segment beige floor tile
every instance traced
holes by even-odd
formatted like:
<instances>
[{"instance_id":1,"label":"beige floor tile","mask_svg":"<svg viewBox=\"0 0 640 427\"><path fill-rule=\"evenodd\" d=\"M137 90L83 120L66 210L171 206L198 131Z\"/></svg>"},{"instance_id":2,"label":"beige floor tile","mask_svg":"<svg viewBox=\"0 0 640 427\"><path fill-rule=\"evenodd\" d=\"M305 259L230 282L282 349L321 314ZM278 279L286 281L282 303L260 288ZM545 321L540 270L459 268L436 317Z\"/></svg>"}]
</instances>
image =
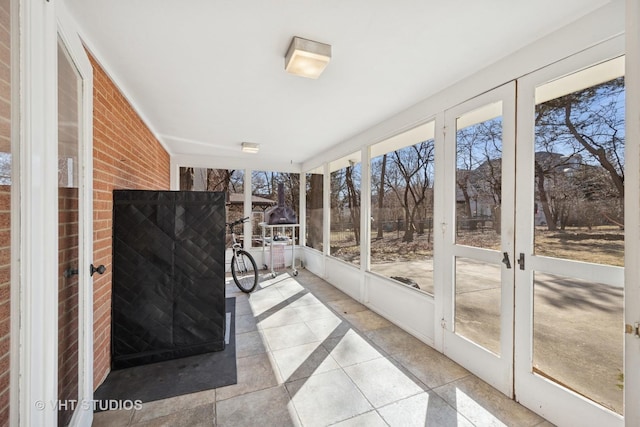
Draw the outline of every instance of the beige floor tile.
<instances>
[{"instance_id":1,"label":"beige floor tile","mask_svg":"<svg viewBox=\"0 0 640 427\"><path fill-rule=\"evenodd\" d=\"M410 353L398 353L390 357L396 360L413 374L421 381L430 388L434 388L471 375L468 371L450 359L428 346L426 346L418 352Z\"/></svg>"},{"instance_id":2,"label":"beige floor tile","mask_svg":"<svg viewBox=\"0 0 640 427\"><path fill-rule=\"evenodd\" d=\"M135 411L132 419L132 423L138 423L166 416L178 412L198 407L209 403L214 404L216 393L215 389L203 391L150 402L143 403L141 409Z\"/></svg>"},{"instance_id":3,"label":"beige floor tile","mask_svg":"<svg viewBox=\"0 0 640 427\"><path fill-rule=\"evenodd\" d=\"M342 300L349 298L347 295L336 288L331 287L328 285L322 285L320 286L313 286L308 288L311 293L321 302L326 303L333 301Z\"/></svg>"},{"instance_id":4,"label":"beige floor tile","mask_svg":"<svg viewBox=\"0 0 640 427\"><path fill-rule=\"evenodd\" d=\"M382 357L382 353L360 335L353 330L349 330L344 336L335 338L329 338L323 342L323 346L341 367L345 367Z\"/></svg>"},{"instance_id":5,"label":"beige floor tile","mask_svg":"<svg viewBox=\"0 0 640 427\"><path fill-rule=\"evenodd\" d=\"M214 404L213 403L170 414L166 416L145 421L130 425L137 427L211 427L215 426L215 413Z\"/></svg>"},{"instance_id":6,"label":"beige floor tile","mask_svg":"<svg viewBox=\"0 0 640 427\"><path fill-rule=\"evenodd\" d=\"M338 317L333 318L326 318L315 320L305 322L316 336L318 340L323 341L329 338L335 338L343 336L352 328L351 324Z\"/></svg>"},{"instance_id":7,"label":"beige floor tile","mask_svg":"<svg viewBox=\"0 0 640 427\"><path fill-rule=\"evenodd\" d=\"M251 294L249 302L252 312L256 317L268 311L272 312L280 309L286 306L286 302L278 291L275 289L267 294L263 292L259 293Z\"/></svg>"},{"instance_id":8,"label":"beige floor tile","mask_svg":"<svg viewBox=\"0 0 640 427\"><path fill-rule=\"evenodd\" d=\"M317 341L317 337L305 323L295 323L297 324L288 325L275 328L264 329L262 332L269 347L273 351L285 348L293 347Z\"/></svg>"},{"instance_id":9,"label":"beige floor tile","mask_svg":"<svg viewBox=\"0 0 640 427\"><path fill-rule=\"evenodd\" d=\"M337 314L332 310L322 303L318 303L298 307L294 308L300 318L304 321L309 321L316 320L324 318L339 318Z\"/></svg>"},{"instance_id":10,"label":"beige floor tile","mask_svg":"<svg viewBox=\"0 0 640 427\"><path fill-rule=\"evenodd\" d=\"M322 303L313 293L306 291L306 293L299 295L295 295L287 299L290 308L295 308L308 305L317 304Z\"/></svg>"},{"instance_id":11,"label":"beige floor tile","mask_svg":"<svg viewBox=\"0 0 640 427\"><path fill-rule=\"evenodd\" d=\"M284 382L289 382L308 377L312 375L340 368L336 362L322 346L320 342L315 342L309 344L278 350L273 352L273 357L276 362Z\"/></svg>"},{"instance_id":12,"label":"beige floor tile","mask_svg":"<svg viewBox=\"0 0 640 427\"><path fill-rule=\"evenodd\" d=\"M423 392L426 388L422 383L413 376L385 358L380 358L343 368L347 374L374 407L377 408L391 403Z\"/></svg>"},{"instance_id":13,"label":"beige floor tile","mask_svg":"<svg viewBox=\"0 0 640 427\"><path fill-rule=\"evenodd\" d=\"M368 331L386 327L393 325L387 320L381 316L369 310L366 310L344 315L342 316L353 325L357 329L361 331Z\"/></svg>"},{"instance_id":14,"label":"beige floor tile","mask_svg":"<svg viewBox=\"0 0 640 427\"><path fill-rule=\"evenodd\" d=\"M253 312L247 298L241 300L237 298L236 299L235 310L235 314L236 316L245 315L253 315Z\"/></svg>"},{"instance_id":15,"label":"beige floor tile","mask_svg":"<svg viewBox=\"0 0 640 427\"><path fill-rule=\"evenodd\" d=\"M254 316L250 314L244 315L236 315L235 320L235 329L236 335L248 332L253 332L258 330L257 322Z\"/></svg>"},{"instance_id":16,"label":"beige floor tile","mask_svg":"<svg viewBox=\"0 0 640 427\"><path fill-rule=\"evenodd\" d=\"M220 401L243 394L276 386L282 383L281 378L275 364L275 362L269 353L259 354L259 355L242 358L237 359L237 384L227 386L216 389L216 400Z\"/></svg>"},{"instance_id":17,"label":"beige floor tile","mask_svg":"<svg viewBox=\"0 0 640 427\"><path fill-rule=\"evenodd\" d=\"M371 411L332 425L332 427L387 427L387 424L385 422L376 411Z\"/></svg>"},{"instance_id":18,"label":"beige floor tile","mask_svg":"<svg viewBox=\"0 0 640 427\"><path fill-rule=\"evenodd\" d=\"M134 414L134 410L115 410L111 411L106 411L98 412L94 413L92 427L125 427L129 425L132 418Z\"/></svg>"},{"instance_id":19,"label":"beige floor tile","mask_svg":"<svg viewBox=\"0 0 640 427\"><path fill-rule=\"evenodd\" d=\"M433 390L459 412L476 425L502 425L535 426L545 420L531 411L520 405L473 375L451 383Z\"/></svg>"},{"instance_id":20,"label":"beige floor tile","mask_svg":"<svg viewBox=\"0 0 640 427\"><path fill-rule=\"evenodd\" d=\"M407 355L414 354L429 346L427 345L395 325L391 325L383 328L375 329L364 332L364 335L385 351L386 353L391 355L398 354L403 354Z\"/></svg>"},{"instance_id":21,"label":"beige floor tile","mask_svg":"<svg viewBox=\"0 0 640 427\"><path fill-rule=\"evenodd\" d=\"M435 392L427 392L399 401L378 409L379 413L389 426L394 427L422 427L426 426L447 427L473 427L472 423L457 412L441 398Z\"/></svg>"},{"instance_id":22,"label":"beige floor tile","mask_svg":"<svg viewBox=\"0 0 640 427\"><path fill-rule=\"evenodd\" d=\"M299 323L303 322L303 320L296 309L287 307L286 306L277 310L268 310L264 312L256 318L258 328L262 329L271 328Z\"/></svg>"},{"instance_id":23,"label":"beige floor tile","mask_svg":"<svg viewBox=\"0 0 640 427\"><path fill-rule=\"evenodd\" d=\"M292 279L292 280L281 283L275 286L280 293L283 299L300 298L310 292L296 281Z\"/></svg>"},{"instance_id":24,"label":"beige floor tile","mask_svg":"<svg viewBox=\"0 0 640 427\"><path fill-rule=\"evenodd\" d=\"M261 331L253 331L244 333L236 334L236 357L241 358L251 356L258 354L265 353L267 350Z\"/></svg>"},{"instance_id":25,"label":"beige floor tile","mask_svg":"<svg viewBox=\"0 0 640 427\"><path fill-rule=\"evenodd\" d=\"M350 298L346 299L343 299L332 301L327 302L327 305L334 309L337 312L343 315L346 314L351 314L359 312L368 310L368 308L362 304Z\"/></svg>"},{"instance_id":26,"label":"beige floor tile","mask_svg":"<svg viewBox=\"0 0 640 427\"><path fill-rule=\"evenodd\" d=\"M280 386L246 394L222 401L217 403L217 426L222 427L279 426L277 427L295 426L299 426L300 424L296 414L291 405L288 394L284 386Z\"/></svg>"},{"instance_id":27,"label":"beige floor tile","mask_svg":"<svg viewBox=\"0 0 640 427\"><path fill-rule=\"evenodd\" d=\"M308 378L285 384L291 397L294 406L304 426L324 426L348 419L373 409L370 404L345 373L341 370L335 370L315 375Z\"/></svg>"}]
</instances>

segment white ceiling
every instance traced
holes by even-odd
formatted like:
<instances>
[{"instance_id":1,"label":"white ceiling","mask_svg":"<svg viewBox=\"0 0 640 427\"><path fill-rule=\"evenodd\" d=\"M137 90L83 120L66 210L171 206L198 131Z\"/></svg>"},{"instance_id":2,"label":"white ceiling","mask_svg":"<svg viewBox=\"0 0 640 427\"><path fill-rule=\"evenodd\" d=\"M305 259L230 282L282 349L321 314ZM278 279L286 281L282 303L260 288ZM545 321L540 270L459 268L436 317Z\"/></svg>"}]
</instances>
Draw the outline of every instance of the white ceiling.
<instances>
[{"instance_id":1,"label":"white ceiling","mask_svg":"<svg viewBox=\"0 0 640 427\"><path fill-rule=\"evenodd\" d=\"M65 0L90 48L172 154L208 155L301 163L346 140L562 26L606 4L609 0L230 0ZM284 70L284 56L293 35L332 44L333 58L322 76L317 81L287 74ZM262 148L257 156L240 152L241 141L258 142Z\"/></svg>"}]
</instances>

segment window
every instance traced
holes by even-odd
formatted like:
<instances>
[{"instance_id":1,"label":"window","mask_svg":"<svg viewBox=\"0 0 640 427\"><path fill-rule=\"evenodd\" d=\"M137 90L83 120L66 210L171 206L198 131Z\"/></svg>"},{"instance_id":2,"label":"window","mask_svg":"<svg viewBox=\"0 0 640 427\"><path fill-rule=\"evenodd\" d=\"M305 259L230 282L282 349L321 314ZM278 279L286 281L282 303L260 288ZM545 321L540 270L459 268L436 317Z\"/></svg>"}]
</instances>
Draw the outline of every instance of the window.
<instances>
[{"instance_id":1,"label":"window","mask_svg":"<svg viewBox=\"0 0 640 427\"><path fill-rule=\"evenodd\" d=\"M298 219L300 218L299 209L299 201L300 175L297 173L288 173L265 171L252 171L252 210L252 246L257 247L262 246L262 228L259 223L265 223L265 212L270 208L277 206L279 203L279 187L282 187L284 205L293 209ZM279 233L291 233L291 228L283 228ZM285 237L292 237L288 235Z\"/></svg>"},{"instance_id":2,"label":"window","mask_svg":"<svg viewBox=\"0 0 640 427\"><path fill-rule=\"evenodd\" d=\"M312 172L306 174L306 245L311 248L315 249L319 251L323 251L323 228L324 224L323 219L323 200L324 176L322 173Z\"/></svg>"},{"instance_id":3,"label":"window","mask_svg":"<svg viewBox=\"0 0 640 427\"><path fill-rule=\"evenodd\" d=\"M226 193L227 209L227 222L231 222L243 217L244 213L244 196L243 192L244 170L238 170L218 169L206 168L180 167L180 190L187 191L221 191Z\"/></svg>"},{"instance_id":4,"label":"window","mask_svg":"<svg viewBox=\"0 0 640 427\"><path fill-rule=\"evenodd\" d=\"M433 200L434 178L434 121L423 125L384 141L372 147L371 174L371 193L372 207L371 230L371 271L394 279L409 286L433 294Z\"/></svg>"},{"instance_id":5,"label":"window","mask_svg":"<svg viewBox=\"0 0 640 427\"><path fill-rule=\"evenodd\" d=\"M361 175L360 152L336 161L331 164L330 187L330 255L354 264L360 264L360 196Z\"/></svg>"},{"instance_id":6,"label":"window","mask_svg":"<svg viewBox=\"0 0 640 427\"><path fill-rule=\"evenodd\" d=\"M535 145L535 254L617 266L624 266L624 185L625 107L624 58L618 58L536 88Z\"/></svg>"}]
</instances>

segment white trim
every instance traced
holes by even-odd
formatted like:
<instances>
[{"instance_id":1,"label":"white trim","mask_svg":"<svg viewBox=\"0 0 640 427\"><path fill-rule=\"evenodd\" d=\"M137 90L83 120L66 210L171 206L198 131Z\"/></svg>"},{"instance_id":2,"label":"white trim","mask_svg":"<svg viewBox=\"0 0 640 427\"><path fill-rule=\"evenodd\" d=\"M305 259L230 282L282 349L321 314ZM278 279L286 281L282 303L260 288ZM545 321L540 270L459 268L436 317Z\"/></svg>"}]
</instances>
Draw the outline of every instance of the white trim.
<instances>
[{"instance_id":1,"label":"white trim","mask_svg":"<svg viewBox=\"0 0 640 427\"><path fill-rule=\"evenodd\" d=\"M12 426L19 425L20 413L20 378L21 366L20 343L20 323L14 319L20 319L21 297L21 283L20 279L21 267L20 257L21 253L21 191L22 185L20 180L21 176L21 125L20 114L21 110L20 89L21 74L20 69L20 0L10 0L11 72L11 153L12 157L11 188L11 238L10 325L10 386L9 421Z\"/></svg>"},{"instance_id":2,"label":"white trim","mask_svg":"<svg viewBox=\"0 0 640 427\"><path fill-rule=\"evenodd\" d=\"M625 198L625 323L632 325L636 322L640 322L640 264L638 260L640 256L640 195L638 191L640 187L640 2L636 0L626 0L626 71L625 75L626 95L626 153L627 165L633 165L625 169L625 187L635 191L626 191ZM640 408L638 401L640 394L640 338L626 333L625 340L625 361L624 365L625 423L629 426L640 426Z\"/></svg>"},{"instance_id":3,"label":"white trim","mask_svg":"<svg viewBox=\"0 0 640 427\"><path fill-rule=\"evenodd\" d=\"M331 196L330 192L331 188L330 167L328 163L323 164L323 207L325 207L323 210L323 248L322 252L325 258L330 256L330 237L331 217L330 213L331 207ZM326 277L326 259L325 262L325 269L322 277Z\"/></svg>"},{"instance_id":4,"label":"white trim","mask_svg":"<svg viewBox=\"0 0 640 427\"><path fill-rule=\"evenodd\" d=\"M299 215L298 222L300 225L299 230L298 243L301 248L306 246L306 210L307 205L306 188L306 173L300 173L299 182Z\"/></svg>"},{"instance_id":5,"label":"white trim","mask_svg":"<svg viewBox=\"0 0 640 427\"><path fill-rule=\"evenodd\" d=\"M131 91L123 84L121 79L111 70L113 70L104 59L104 57L93 43L90 38L87 37L85 32L81 25L78 25L77 29L77 33L86 48L112 82L115 85L126 100L155 138L170 156L173 154L166 143L164 141L161 134L157 132L148 117L140 107L138 103L135 102L135 98L130 95Z\"/></svg>"},{"instance_id":6,"label":"white trim","mask_svg":"<svg viewBox=\"0 0 640 427\"><path fill-rule=\"evenodd\" d=\"M57 142L57 37L54 2L23 1L21 5L21 34L20 38L21 88L21 153L20 166L21 198L20 205L22 218L21 227L20 326L20 413L18 423L25 426L55 426L57 422L57 412L48 407L40 411L36 406L38 401L46 403L57 400L58 308L58 257Z\"/></svg>"},{"instance_id":7,"label":"white trim","mask_svg":"<svg viewBox=\"0 0 640 427\"><path fill-rule=\"evenodd\" d=\"M434 249L433 260L434 266L442 266L434 269L433 273L434 289L434 299L435 305L433 322L434 326L434 348L444 353L444 328L442 324L445 320L445 301L447 301L444 288L445 275L443 266L446 265L447 259L443 250L447 228L445 208L447 197L447 192L445 187L446 171L445 162L446 132L445 115L443 110L435 116L435 152L434 159L435 171L434 194L433 245Z\"/></svg>"},{"instance_id":8,"label":"white trim","mask_svg":"<svg viewBox=\"0 0 640 427\"><path fill-rule=\"evenodd\" d=\"M74 21L68 13L64 3L60 3L56 11L58 22L58 34L71 58L80 77L81 98L79 102L79 110L82 114L80 126L79 145L81 151L79 161L79 202L78 211L80 222L79 234L78 285L78 402L89 402L93 400L93 280L89 272L89 267L93 260L93 102L93 69L82 44L77 34ZM87 405L78 405L70 422L71 426L90 426L93 419L92 407Z\"/></svg>"},{"instance_id":9,"label":"white trim","mask_svg":"<svg viewBox=\"0 0 640 427\"><path fill-rule=\"evenodd\" d=\"M362 147L361 154L361 166L360 189L360 269L363 274L370 269L371 226L371 163L370 146ZM361 298L364 302L368 300L366 293L365 281L361 279Z\"/></svg>"},{"instance_id":10,"label":"white trim","mask_svg":"<svg viewBox=\"0 0 640 427\"><path fill-rule=\"evenodd\" d=\"M243 187L244 191L244 213L243 217L249 217L249 221L245 222L243 225L243 236L252 236L252 222L253 218L252 211L252 170L247 168L248 169L244 169ZM245 238L243 242L244 248L246 251L252 247L252 238ZM263 262L265 261L263 258Z\"/></svg>"}]
</instances>

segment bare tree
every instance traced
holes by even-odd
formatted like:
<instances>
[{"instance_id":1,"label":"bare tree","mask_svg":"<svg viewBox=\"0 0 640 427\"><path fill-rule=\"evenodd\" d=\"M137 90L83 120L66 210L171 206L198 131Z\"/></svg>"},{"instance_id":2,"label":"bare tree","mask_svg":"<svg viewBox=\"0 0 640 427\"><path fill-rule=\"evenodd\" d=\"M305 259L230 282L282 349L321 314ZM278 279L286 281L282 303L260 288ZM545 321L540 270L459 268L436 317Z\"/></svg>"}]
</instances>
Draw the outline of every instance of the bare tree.
<instances>
[{"instance_id":1,"label":"bare tree","mask_svg":"<svg viewBox=\"0 0 640 427\"><path fill-rule=\"evenodd\" d=\"M540 104L536 108L536 150L540 153L547 153L547 160L554 155L562 155L563 163L545 164L536 156L536 185L537 193L547 220L549 230L555 230L559 224L563 229L567 218L572 216L564 204L557 205L554 212L553 202L570 201L573 208L584 205L574 201L598 198L607 200L604 206L597 207L597 203L590 203L591 208L601 209L612 204L616 206L615 213L605 208L600 214L613 224L622 224L624 192L624 78L620 77ZM593 182L602 182L596 178L603 175L598 170L603 170L609 178L609 189L593 186ZM572 173L581 168L582 180L568 180L562 176ZM584 173L592 174L594 179L589 179ZM565 192L561 197L557 196L559 192ZM598 188L598 196L594 193Z\"/></svg>"},{"instance_id":2,"label":"bare tree","mask_svg":"<svg viewBox=\"0 0 640 427\"><path fill-rule=\"evenodd\" d=\"M193 189L194 177L194 167L180 167L180 189L184 191L189 191Z\"/></svg>"},{"instance_id":3,"label":"bare tree","mask_svg":"<svg viewBox=\"0 0 640 427\"><path fill-rule=\"evenodd\" d=\"M383 154L381 165L380 179L378 189L377 229L377 239L382 239L383 237L384 227L383 216L385 193L385 180L387 160L387 154Z\"/></svg>"},{"instance_id":4,"label":"bare tree","mask_svg":"<svg viewBox=\"0 0 640 427\"><path fill-rule=\"evenodd\" d=\"M349 209L351 221L353 225L354 238L357 244L360 239L360 193L359 189L356 189L356 179L359 183L359 178L354 164L351 164L345 168L345 181L347 193L347 205Z\"/></svg>"},{"instance_id":5,"label":"bare tree","mask_svg":"<svg viewBox=\"0 0 640 427\"><path fill-rule=\"evenodd\" d=\"M456 139L457 149L457 158L456 185L464 202L463 212L462 216L469 219L478 215L478 205L480 204L494 214L494 228L496 232L500 232L500 222L497 214L501 205L502 193L502 121L501 116L478 123L470 125L457 131ZM477 225L476 221L469 220L469 228L473 230ZM472 207L472 201L475 201L475 213Z\"/></svg>"},{"instance_id":6,"label":"bare tree","mask_svg":"<svg viewBox=\"0 0 640 427\"><path fill-rule=\"evenodd\" d=\"M318 250L322 249L323 237L323 191L324 177L320 174L308 174L307 185L307 201L306 206L308 214L307 217L307 245Z\"/></svg>"},{"instance_id":7,"label":"bare tree","mask_svg":"<svg viewBox=\"0 0 640 427\"><path fill-rule=\"evenodd\" d=\"M404 229L403 242L413 242L415 228L414 223L416 214L425 201L430 189L433 185L431 177L434 158L434 141L430 140L392 152L392 157L395 172L400 179L395 182L388 178L386 184L396 195L404 211Z\"/></svg>"}]
</instances>

